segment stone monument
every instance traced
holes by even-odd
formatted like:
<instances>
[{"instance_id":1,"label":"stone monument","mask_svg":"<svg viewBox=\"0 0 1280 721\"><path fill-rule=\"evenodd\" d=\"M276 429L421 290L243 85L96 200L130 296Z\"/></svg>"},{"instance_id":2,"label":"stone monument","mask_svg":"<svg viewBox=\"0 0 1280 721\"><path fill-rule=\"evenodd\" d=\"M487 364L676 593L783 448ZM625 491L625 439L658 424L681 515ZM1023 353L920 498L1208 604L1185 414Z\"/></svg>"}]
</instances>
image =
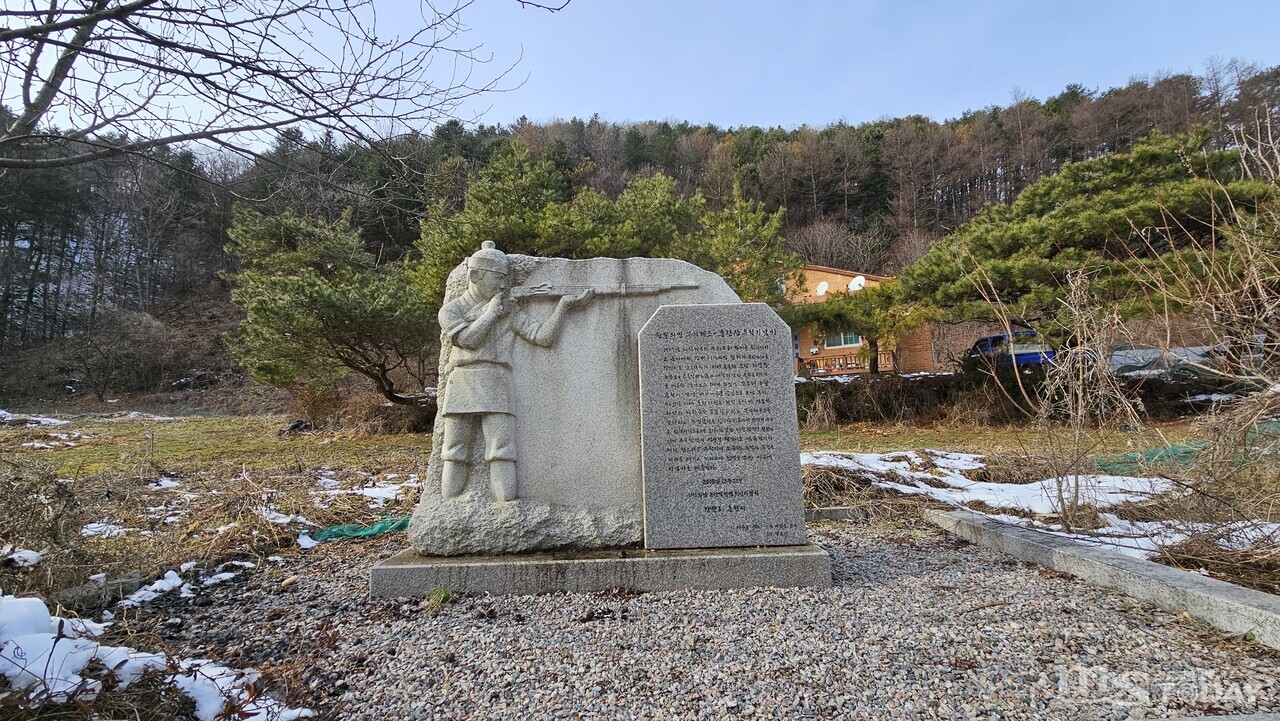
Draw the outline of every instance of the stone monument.
<instances>
[{"instance_id":1,"label":"stone monument","mask_svg":"<svg viewBox=\"0 0 1280 721\"><path fill-rule=\"evenodd\" d=\"M646 484L641 449L640 337L647 322L666 307L746 308L721 277L682 261L646 258L573 260L505 254L488 242L450 274L441 311L440 399L425 491L408 527L411 549L373 568L371 589L374 596L420 595L442 585L456 590L529 593L556 590L589 590L620 586L641 589L759 585L830 585L829 561L821 550L805 545L800 499L787 497L786 524L800 516L800 526L772 540L791 544L746 552L741 549L644 550ZM791 439L780 441L783 456L798 464L798 446L794 439L794 395L777 426L790 426ZM790 333L778 341L790 359ZM789 489L798 476L780 481Z\"/></svg>"},{"instance_id":2,"label":"stone monument","mask_svg":"<svg viewBox=\"0 0 1280 721\"><path fill-rule=\"evenodd\" d=\"M720 305L669 305L659 308L642 330L639 338L644 476L644 546L654 549L804 545L806 541L790 329L772 309L761 303Z\"/></svg>"}]
</instances>

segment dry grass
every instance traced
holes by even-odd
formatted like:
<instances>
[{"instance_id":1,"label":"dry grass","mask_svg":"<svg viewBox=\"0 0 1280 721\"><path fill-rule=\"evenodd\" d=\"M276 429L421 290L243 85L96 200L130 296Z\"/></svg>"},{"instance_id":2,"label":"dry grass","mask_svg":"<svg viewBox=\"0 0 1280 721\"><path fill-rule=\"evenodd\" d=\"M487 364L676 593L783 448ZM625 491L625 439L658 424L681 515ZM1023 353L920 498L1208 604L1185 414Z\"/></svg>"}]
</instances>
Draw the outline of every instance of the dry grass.
<instances>
[{"instance_id":1,"label":"dry grass","mask_svg":"<svg viewBox=\"0 0 1280 721\"><path fill-rule=\"evenodd\" d=\"M994 456L999 455L1036 458L1044 455L1043 432L1030 423L1014 423L996 426L979 424L954 425L947 423L916 425L861 422L843 425L825 430L802 430L800 438L802 451L828 450L878 453L910 449L929 448ZM1094 456L1123 453L1168 443L1182 442L1200 437L1200 432L1190 420L1149 424L1141 434L1109 431L1088 431L1088 452Z\"/></svg>"},{"instance_id":2,"label":"dry grass","mask_svg":"<svg viewBox=\"0 0 1280 721\"><path fill-rule=\"evenodd\" d=\"M875 486L856 472L844 469L828 467L807 466L802 469L805 505L812 508L841 507L852 509L858 519L868 522L884 522L904 517L916 517L924 507L942 507L937 503L923 496L904 496L890 492Z\"/></svg>"},{"instance_id":3,"label":"dry grass","mask_svg":"<svg viewBox=\"0 0 1280 721\"><path fill-rule=\"evenodd\" d=\"M1193 571L1206 568L1212 575L1253 589L1280 595L1280 545L1274 541L1269 546L1240 549L1226 549L1209 539L1201 537L1193 537L1185 542L1161 549L1158 560L1175 567Z\"/></svg>"},{"instance_id":4,"label":"dry grass","mask_svg":"<svg viewBox=\"0 0 1280 721\"><path fill-rule=\"evenodd\" d=\"M0 541L35 550L50 549L44 562L31 569L0 569L0 587L11 593L35 593L56 604L61 591L82 586L91 574L105 572L110 577L136 572L149 577L189 561L210 567L226 560L259 558L295 547L302 523L276 524L269 517L298 515L319 527L351 523L370 523L390 515L408 515L416 501L416 492L380 508L370 508L370 498L354 494L318 495L317 478L326 470L336 489L354 489L394 472L402 482L410 473L425 477L430 436L320 433L277 436L288 417L222 417L187 417L166 422L77 419L65 427L0 430L0 517L6 518ZM37 449L21 446L50 432L82 434L91 437L75 447ZM121 535L84 537L81 532L87 523L105 522L131 530ZM162 476L177 479L172 489L154 485Z\"/></svg>"}]
</instances>

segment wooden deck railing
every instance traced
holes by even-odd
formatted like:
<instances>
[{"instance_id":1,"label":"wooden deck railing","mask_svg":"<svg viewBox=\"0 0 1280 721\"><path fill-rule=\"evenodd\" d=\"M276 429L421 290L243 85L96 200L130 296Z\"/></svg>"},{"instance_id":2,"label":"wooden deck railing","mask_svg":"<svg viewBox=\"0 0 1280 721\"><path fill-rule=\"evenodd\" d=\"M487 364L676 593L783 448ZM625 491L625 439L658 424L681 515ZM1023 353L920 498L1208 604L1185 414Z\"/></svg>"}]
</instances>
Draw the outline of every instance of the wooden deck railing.
<instances>
[{"instance_id":1,"label":"wooden deck railing","mask_svg":"<svg viewBox=\"0 0 1280 721\"><path fill-rule=\"evenodd\" d=\"M802 360L811 376L820 376L865 372L869 371L869 360L858 353L838 356L829 356L811 359ZM881 351L878 356L879 364L878 370L882 373L894 371L894 361L892 351Z\"/></svg>"}]
</instances>

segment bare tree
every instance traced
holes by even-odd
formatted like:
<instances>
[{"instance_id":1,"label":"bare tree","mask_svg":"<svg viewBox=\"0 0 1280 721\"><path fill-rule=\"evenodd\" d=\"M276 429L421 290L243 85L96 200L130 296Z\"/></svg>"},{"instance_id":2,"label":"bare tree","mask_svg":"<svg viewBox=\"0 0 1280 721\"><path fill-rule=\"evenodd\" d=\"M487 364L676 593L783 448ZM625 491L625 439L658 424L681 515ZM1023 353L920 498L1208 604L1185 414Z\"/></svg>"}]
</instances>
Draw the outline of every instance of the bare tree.
<instances>
[{"instance_id":1,"label":"bare tree","mask_svg":"<svg viewBox=\"0 0 1280 721\"><path fill-rule=\"evenodd\" d=\"M841 223L828 219L819 219L789 234L788 243L806 262L821 265L870 273L881 273L892 239L886 230L874 228L862 233L853 233Z\"/></svg>"},{"instance_id":2,"label":"bare tree","mask_svg":"<svg viewBox=\"0 0 1280 721\"><path fill-rule=\"evenodd\" d=\"M422 127L456 115L465 99L495 89L505 73L499 71L477 81L473 74L486 59L462 40L461 12L474 0L455 0L441 8L422 0L419 26L392 37L369 0L14 0L0 14L0 168L61 167L182 142L202 141L247 152L281 128L298 126L366 145L395 132Z\"/></svg>"}]
</instances>

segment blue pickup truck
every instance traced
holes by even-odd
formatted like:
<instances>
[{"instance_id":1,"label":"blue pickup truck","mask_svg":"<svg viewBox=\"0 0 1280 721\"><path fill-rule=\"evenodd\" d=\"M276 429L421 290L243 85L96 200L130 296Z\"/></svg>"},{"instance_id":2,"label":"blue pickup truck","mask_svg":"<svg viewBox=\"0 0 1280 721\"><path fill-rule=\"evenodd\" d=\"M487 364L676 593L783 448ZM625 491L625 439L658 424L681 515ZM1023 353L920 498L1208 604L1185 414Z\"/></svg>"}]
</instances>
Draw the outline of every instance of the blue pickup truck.
<instances>
[{"instance_id":1,"label":"blue pickup truck","mask_svg":"<svg viewBox=\"0 0 1280 721\"><path fill-rule=\"evenodd\" d=\"M997 367L1027 366L1048 364L1054 359L1054 351L1049 345L1035 342L1038 338L1036 331L1016 331L1011 334L997 334L979 338L966 353L966 358L982 361Z\"/></svg>"}]
</instances>

